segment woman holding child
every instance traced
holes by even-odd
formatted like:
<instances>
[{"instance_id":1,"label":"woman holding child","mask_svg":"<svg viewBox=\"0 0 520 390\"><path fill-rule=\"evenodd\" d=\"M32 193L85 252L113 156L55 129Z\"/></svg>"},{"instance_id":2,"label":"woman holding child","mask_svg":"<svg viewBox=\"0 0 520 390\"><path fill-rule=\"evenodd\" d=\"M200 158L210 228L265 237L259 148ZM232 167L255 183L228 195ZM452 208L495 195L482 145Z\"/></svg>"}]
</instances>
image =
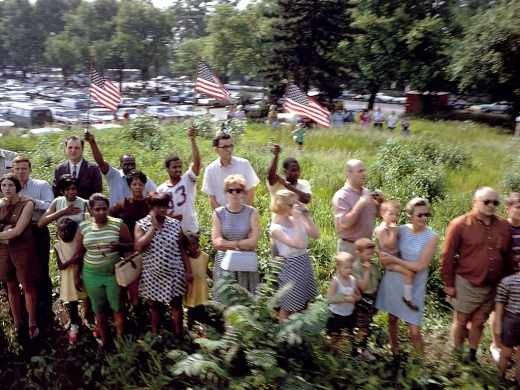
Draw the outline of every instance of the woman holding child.
<instances>
[{"instance_id":1,"label":"woman holding child","mask_svg":"<svg viewBox=\"0 0 520 390\"><path fill-rule=\"evenodd\" d=\"M305 309L309 300L313 299L317 294L316 282L307 249L308 237L318 239L321 235L305 207L298 203L296 194L288 190L279 190L273 199L270 208L272 212L276 214L270 229L270 233L279 255L285 258L282 271L280 275L280 288L290 283L294 283L292 287L281 299L280 303L279 320L280 324L293 313Z\"/></svg>"},{"instance_id":2,"label":"woman holding child","mask_svg":"<svg viewBox=\"0 0 520 390\"><path fill-rule=\"evenodd\" d=\"M415 272L415 276L413 280L413 298L418 307L417 311L410 310L402 298L403 287L406 277L400 272L385 272L380 284L376 302L376 308L389 313L389 332L392 351L397 353L397 322L399 318L408 323L411 337L415 349L419 354L423 354L423 341L420 330L425 295L428 267L436 252L438 243L438 235L427 226L427 222L430 215L428 200L421 198L414 198L405 206L405 211L410 223L399 227L398 245L402 258L383 252L378 253L380 261L386 266L393 264L409 270Z\"/></svg>"}]
</instances>

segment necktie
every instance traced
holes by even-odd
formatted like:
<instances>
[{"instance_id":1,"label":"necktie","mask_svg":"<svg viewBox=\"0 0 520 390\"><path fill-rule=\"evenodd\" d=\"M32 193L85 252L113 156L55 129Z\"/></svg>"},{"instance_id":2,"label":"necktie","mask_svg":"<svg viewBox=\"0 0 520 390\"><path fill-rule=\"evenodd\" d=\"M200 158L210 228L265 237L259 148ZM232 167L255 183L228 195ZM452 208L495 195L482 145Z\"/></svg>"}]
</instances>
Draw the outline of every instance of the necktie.
<instances>
[{"instance_id":1,"label":"necktie","mask_svg":"<svg viewBox=\"0 0 520 390\"><path fill-rule=\"evenodd\" d=\"M77 165L74 165L73 170L73 177L76 178L77 176Z\"/></svg>"}]
</instances>

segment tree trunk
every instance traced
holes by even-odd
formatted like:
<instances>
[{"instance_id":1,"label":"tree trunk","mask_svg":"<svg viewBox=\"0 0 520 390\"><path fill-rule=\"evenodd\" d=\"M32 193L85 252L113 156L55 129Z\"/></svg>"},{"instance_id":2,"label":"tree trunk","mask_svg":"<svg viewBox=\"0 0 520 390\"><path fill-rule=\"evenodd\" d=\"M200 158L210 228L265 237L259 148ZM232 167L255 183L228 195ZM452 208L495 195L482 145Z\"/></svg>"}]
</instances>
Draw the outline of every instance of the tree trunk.
<instances>
[{"instance_id":1,"label":"tree trunk","mask_svg":"<svg viewBox=\"0 0 520 390\"><path fill-rule=\"evenodd\" d=\"M368 110L373 110L375 99L376 94L379 92L380 87L381 86L372 82L370 84L370 97L368 103Z\"/></svg>"},{"instance_id":2,"label":"tree trunk","mask_svg":"<svg viewBox=\"0 0 520 390\"><path fill-rule=\"evenodd\" d=\"M149 79L149 68L147 67L143 67L145 68L141 68L142 77L143 81L148 81Z\"/></svg>"},{"instance_id":3,"label":"tree trunk","mask_svg":"<svg viewBox=\"0 0 520 390\"><path fill-rule=\"evenodd\" d=\"M67 86L68 84L68 67L66 66L62 66L62 74L64 81L64 85Z\"/></svg>"}]
</instances>

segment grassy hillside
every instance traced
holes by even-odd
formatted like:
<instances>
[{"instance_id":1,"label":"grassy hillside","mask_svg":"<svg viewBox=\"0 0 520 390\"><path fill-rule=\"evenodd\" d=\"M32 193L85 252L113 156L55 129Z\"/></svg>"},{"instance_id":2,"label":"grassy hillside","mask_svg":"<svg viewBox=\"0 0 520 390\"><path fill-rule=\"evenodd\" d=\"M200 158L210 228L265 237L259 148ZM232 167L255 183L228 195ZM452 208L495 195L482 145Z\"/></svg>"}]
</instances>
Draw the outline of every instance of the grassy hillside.
<instances>
[{"instance_id":1,"label":"grassy hillside","mask_svg":"<svg viewBox=\"0 0 520 390\"><path fill-rule=\"evenodd\" d=\"M397 200L403 205L414 196L428 197L432 203L432 217L429 225L443 238L446 225L452 218L470 210L473 191L479 186L485 185L497 188L503 197L511 188L503 183L504 173L517 184L513 163L517 160L519 143L510 136L502 135L485 126L458 122L436 122L413 120L411 137L402 137L399 132L373 131L356 127L326 130L314 129L307 132L303 153L299 153L287 127L280 132L272 132L263 125L251 125L235 148L235 155L249 159L261 180L255 191L255 207L259 208L262 234L258 250L263 271L267 270L269 262L269 248L268 227L270 222L269 197L265 184L268 164L272 158L269 145L279 139L283 149L280 161L287 156L297 157L302 169L302 177L311 182L313 194L310 211L322 234L321 240L311 242L310 247L320 291L324 294L333 271L332 260L337 240L334 229L331 204L332 195L344 184L343 168L346 161L351 158L362 159L369 170L369 188L380 188L391 199ZM495 384L488 351L478 357L488 368L474 370L462 380L466 368L462 366L450 366L442 356L449 348L449 310L439 301L443 298L437 272L438 253L430 268L428 307L424 319L428 355L424 367L416 366L407 354L411 349L405 327L401 333L404 354L398 362L387 360L386 316L382 314L377 317L370 345L381 354L379 363L370 368L343 356L332 358L323 350L312 352L320 360L319 369L332 370L330 380L339 381L342 377L345 384L333 388L354 388L345 385L356 383L357 388L375 389L382 388L462 388L482 388L483 384ZM142 139L132 139L126 131L99 131L94 133L106 160L117 166L120 153L131 153L136 156L138 169L142 170L158 184L167 179L162 164L167 155L179 155L185 163L190 161L189 143L181 126L162 127L155 136ZM1 137L1 147L28 156L33 162L33 177L52 181L53 167L64 160L63 136L50 135L30 138ZM211 255L215 252L210 244L211 212L206 195L198 193L196 199L203 249ZM201 151L203 168L215 159L210 140L199 139L198 144ZM40 371L29 371L40 384L50 381ZM161 364L167 366L165 354L169 348L159 342L162 353L157 359L164 359ZM158 375L153 369L140 367L147 379ZM301 372L308 383L318 383L311 380L316 371ZM136 386L150 385L133 377L132 382ZM156 344L144 335L140 343ZM107 370L113 374L117 371L114 362ZM88 145L86 145L86 158L92 159ZM347 374L341 371L340 366L353 371ZM105 375L97 379L106 385ZM7 318L3 315L0 321L6 325ZM57 273L55 267L52 272L57 282ZM59 348L51 344L51 351ZM100 370L99 363L92 370ZM277 388L253 386L249 388ZM129 344L122 349L127 353Z\"/></svg>"}]
</instances>

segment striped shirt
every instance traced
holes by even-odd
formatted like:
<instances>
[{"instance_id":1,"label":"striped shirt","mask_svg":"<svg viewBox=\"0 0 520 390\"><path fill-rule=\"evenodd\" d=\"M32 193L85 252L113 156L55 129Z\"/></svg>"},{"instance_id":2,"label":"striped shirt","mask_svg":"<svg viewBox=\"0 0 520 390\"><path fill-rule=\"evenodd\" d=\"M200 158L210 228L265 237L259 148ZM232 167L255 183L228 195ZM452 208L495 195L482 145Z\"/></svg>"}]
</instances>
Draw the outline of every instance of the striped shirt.
<instances>
[{"instance_id":1,"label":"striped shirt","mask_svg":"<svg viewBox=\"0 0 520 390\"><path fill-rule=\"evenodd\" d=\"M520 227L515 226L511 226L512 246L513 255L514 261L513 266L514 264L514 271L517 272L520 270Z\"/></svg>"},{"instance_id":2,"label":"striped shirt","mask_svg":"<svg viewBox=\"0 0 520 390\"><path fill-rule=\"evenodd\" d=\"M109 246L110 242L120 242L120 228L122 221L121 219L108 216L108 224L102 228L92 228L93 217L84 221L79 224L79 228L83 237L83 244L86 249L86 253L84 257L84 265L91 267L100 267L108 264L117 262L119 260L120 256L118 251L110 252Z\"/></svg>"},{"instance_id":3,"label":"striped shirt","mask_svg":"<svg viewBox=\"0 0 520 390\"><path fill-rule=\"evenodd\" d=\"M497 288L495 300L497 302L505 304L505 310L513 314L520 314L520 275L516 274L513 274L502 279Z\"/></svg>"}]
</instances>

